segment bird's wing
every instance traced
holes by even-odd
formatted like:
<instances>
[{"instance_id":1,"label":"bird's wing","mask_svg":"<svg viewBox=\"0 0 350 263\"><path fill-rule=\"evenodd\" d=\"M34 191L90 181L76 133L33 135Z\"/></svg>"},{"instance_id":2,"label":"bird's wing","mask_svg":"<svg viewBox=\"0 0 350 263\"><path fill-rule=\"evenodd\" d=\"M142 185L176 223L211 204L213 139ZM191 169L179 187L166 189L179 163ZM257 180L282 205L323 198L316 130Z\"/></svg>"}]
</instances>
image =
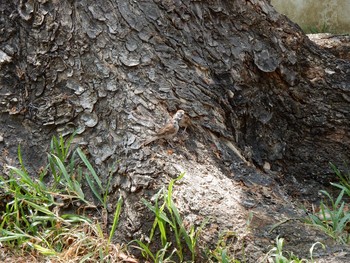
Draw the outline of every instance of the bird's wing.
<instances>
[{"instance_id":1,"label":"bird's wing","mask_svg":"<svg viewBox=\"0 0 350 263\"><path fill-rule=\"evenodd\" d=\"M158 134L158 137L164 136L165 134L165 136L169 134L173 134L177 132L176 128L172 122L168 123L158 131L157 136Z\"/></svg>"}]
</instances>

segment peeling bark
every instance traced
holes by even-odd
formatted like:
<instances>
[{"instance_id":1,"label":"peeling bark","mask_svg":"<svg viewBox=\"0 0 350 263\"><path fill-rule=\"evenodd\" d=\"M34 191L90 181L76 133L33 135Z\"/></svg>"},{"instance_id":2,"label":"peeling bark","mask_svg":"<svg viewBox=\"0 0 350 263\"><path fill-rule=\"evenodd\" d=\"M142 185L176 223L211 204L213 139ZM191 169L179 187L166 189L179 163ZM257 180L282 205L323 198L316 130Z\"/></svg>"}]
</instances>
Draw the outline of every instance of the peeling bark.
<instances>
[{"instance_id":1,"label":"peeling bark","mask_svg":"<svg viewBox=\"0 0 350 263\"><path fill-rule=\"evenodd\" d=\"M185 179L186 185L179 192L178 199L189 202L191 193L199 200L206 186L219 179L217 192L226 191L232 206L217 206L228 213L221 214L214 209L192 210L196 222L207 215L216 215L216 225L224 224L240 209L246 213L258 204L269 207L266 200L259 202L257 196L249 203L249 194L236 203L240 180L249 188L251 183L275 189L275 181L291 181L295 177L303 184L304 180L315 179L323 183L330 181L329 160L340 166L345 162L349 163L350 131L350 71L349 62L320 49L303 34L298 26L279 14L265 1L254 0L238 1L125 1L45 1L20 0L0 4L0 22L2 30L0 34L0 135L1 165L15 162L17 144L21 141L25 159L37 170L45 154L51 135L55 133L70 134L75 130L79 131L75 143L87 149L102 177L113 176L110 198L115 201L120 192L126 199L120 237L129 238L139 235L147 220L139 220L145 215L143 207L139 204L140 196L150 197L158 187L185 170L193 177ZM184 109L191 119L187 137L180 136L175 148L169 153L166 144L155 143L141 149L140 144L153 133L178 109ZM227 227L242 228L246 218L240 217L235 224L229 223ZM205 170L213 173L208 182L200 176ZM276 207L292 207L291 203L275 202ZM198 192L190 179L200 180ZM281 185L277 199L282 200L284 190ZM223 187L232 182L231 191ZM213 194L214 202L222 197ZM252 253L256 259L261 255ZM265 190L260 187L257 193Z\"/></svg>"}]
</instances>

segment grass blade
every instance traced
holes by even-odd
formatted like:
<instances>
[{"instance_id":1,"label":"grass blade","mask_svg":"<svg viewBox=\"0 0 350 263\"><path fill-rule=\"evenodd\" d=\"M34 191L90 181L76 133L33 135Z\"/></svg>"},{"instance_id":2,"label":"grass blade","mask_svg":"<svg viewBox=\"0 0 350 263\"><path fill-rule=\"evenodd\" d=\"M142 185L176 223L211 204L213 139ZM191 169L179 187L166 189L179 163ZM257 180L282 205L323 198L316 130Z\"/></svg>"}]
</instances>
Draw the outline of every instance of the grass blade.
<instances>
[{"instance_id":1,"label":"grass blade","mask_svg":"<svg viewBox=\"0 0 350 263\"><path fill-rule=\"evenodd\" d=\"M85 175L87 183L97 199L99 200L104 207L105 208L106 208L106 204L102 198L102 197L96 188L90 176L86 173Z\"/></svg>"},{"instance_id":2,"label":"grass blade","mask_svg":"<svg viewBox=\"0 0 350 263\"><path fill-rule=\"evenodd\" d=\"M53 155L52 156L54 157L56 165L59 167L60 171L63 175L65 179L67 184L68 184L69 188L71 191L75 191L74 185L64 165L62 162L57 156Z\"/></svg>"},{"instance_id":3,"label":"grass blade","mask_svg":"<svg viewBox=\"0 0 350 263\"><path fill-rule=\"evenodd\" d=\"M30 236L25 234L13 233L15 232L8 231L4 229L1 229L0 231L1 235L0 238L0 242L5 242L12 241L25 238L30 238Z\"/></svg>"},{"instance_id":4,"label":"grass blade","mask_svg":"<svg viewBox=\"0 0 350 263\"><path fill-rule=\"evenodd\" d=\"M36 183L33 181L25 170L21 170L15 167L11 166L7 166L11 171L15 173L19 176L20 176L20 181L34 188L36 188Z\"/></svg>"},{"instance_id":5,"label":"grass blade","mask_svg":"<svg viewBox=\"0 0 350 263\"><path fill-rule=\"evenodd\" d=\"M49 248L45 248L37 244L32 244L33 247L40 253L45 256L53 256L57 255L57 252L54 250Z\"/></svg>"},{"instance_id":6,"label":"grass blade","mask_svg":"<svg viewBox=\"0 0 350 263\"><path fill-rule=\"evenodd\" d=\"M148 246L149 245L144 244L142 241L138 240L134 240L138 245L140 247L135 246L135 248L140 249L144 257L147 259L150 257L153 261L153 262L157 262L156 259L156 258L150 250Z\"/></svg>"},{"instance_id":7,"label":"grass blade","mask_svg":"<svg viewBox=\"0 0 350 263\"><path fill-rule=\"evenodd\" d=\"M114 216L113 221L113 223L110 234L109 233L108 243L108 245L111 241L118 226L120 214L121 213L121 209L123 202L123 200L121 196L120 196L118 200Z\"/></svg>"},{"instance_id":8,"label":"grass blade","mask_svg":"<svg viewBox=\"0 0 350 263\"><path fill-rule=\"evenodd\" d=\"M77 148L77 152L80 157L83 161L90 172L94 178L95 181L98 185L101 191L105 190L104 189L100 180L96 173L91 164L87 159L85 154L84 154L80 148Z\"/></svg>"},{"instance_id":9,"label":"grass blade","mask_svg":"<svg viewBox=\"0 0 350 263\"><path fill-rule=\"evenodd\" d=\"M52 212L48 209L43 206L44 205L39 205L32 202L28 200L24 200L22 201L28 204L28 205L41 212L47 215L57 218L57 216Z\"/></svg>"}]
</instances>

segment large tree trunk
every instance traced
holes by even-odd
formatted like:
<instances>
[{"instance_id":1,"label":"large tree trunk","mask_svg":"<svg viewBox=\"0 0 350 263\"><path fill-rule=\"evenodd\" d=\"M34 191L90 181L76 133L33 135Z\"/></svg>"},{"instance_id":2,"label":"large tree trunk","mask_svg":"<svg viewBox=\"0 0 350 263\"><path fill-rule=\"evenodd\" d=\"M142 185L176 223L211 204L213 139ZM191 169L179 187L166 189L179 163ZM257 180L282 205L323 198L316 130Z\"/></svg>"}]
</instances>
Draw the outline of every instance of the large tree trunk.
<instances>
[{"instance_id":1,"label":"large tree trunk","mask_svg":"<svg viewBox=\"0 0 350 263\"><path fill-rule=\"evenodd\" d=\"M183 171L187 172L182 186L176 193L179 205L189 218L196 221L208 216L214 216L207 232L212 240L221 229L233 229L242 234L248 212L252 211L261 222L253 220L253 235L258 236L278 219L296 214L292 204L284 197L286 192L305 195L315 185L311 179L324 183L330 180L329 160L339 165L349 161L350 133L350 68L349 63L316 46L301 32L300 28L278 13L265 1L254 0L190 1L87 1L30 1L19 0L1 4L0 63L0 135L1 165L15 162L17 144L21 142L24 158L36 169L42 164L50 137L55 133L70 134L78 128L77 143L87 148L101 176L114 176L110 192L111 203L121 193L126 199L119 235L126 239L136 236L147 229L141 219L145 212L139 201L141 196L148 198L162 185ZM178 109L182 109L190 116L192 123L187 129L188 136L180 135L172 151L168 151L168 144L156 142L141 148L143 141ZM259 246L264 246L264 242L249 246L252 260L264 255ZM288 183L288 187L276 184L282 182ZM305 240L315 241L312 235Z\"/></svg>"}]
</instances>

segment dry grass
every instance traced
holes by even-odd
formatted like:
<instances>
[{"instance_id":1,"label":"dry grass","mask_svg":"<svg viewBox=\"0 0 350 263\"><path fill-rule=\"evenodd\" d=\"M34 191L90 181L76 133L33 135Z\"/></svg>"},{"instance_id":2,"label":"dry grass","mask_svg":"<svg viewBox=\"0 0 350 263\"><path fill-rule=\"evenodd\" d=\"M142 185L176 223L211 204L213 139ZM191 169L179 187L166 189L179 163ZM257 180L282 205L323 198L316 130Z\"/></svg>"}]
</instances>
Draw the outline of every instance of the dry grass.
<instances>
[{"instance_id":1,"label":"dry grass","mask_svg":"<svg viewBox=\"0 0 350 263\"><path fill-rule=\"evenodd\" d=\"M36 250L29 250L24 247L20 248L0 247L0 260L3 262L34 262L32 263L41 262L59 263L78 262L123 262L136 263L139 261L129 255L127 251L126 246L118 244L109 243L107 237L101 236L98 225L85 223L74 227L70 232L66 233L62 236L56 237L65 244L61 252L51 256L44 256Z\"/></svg>"}]
</instances>

